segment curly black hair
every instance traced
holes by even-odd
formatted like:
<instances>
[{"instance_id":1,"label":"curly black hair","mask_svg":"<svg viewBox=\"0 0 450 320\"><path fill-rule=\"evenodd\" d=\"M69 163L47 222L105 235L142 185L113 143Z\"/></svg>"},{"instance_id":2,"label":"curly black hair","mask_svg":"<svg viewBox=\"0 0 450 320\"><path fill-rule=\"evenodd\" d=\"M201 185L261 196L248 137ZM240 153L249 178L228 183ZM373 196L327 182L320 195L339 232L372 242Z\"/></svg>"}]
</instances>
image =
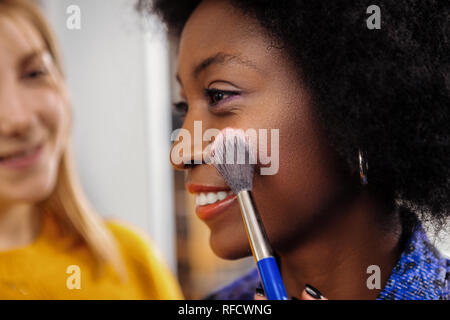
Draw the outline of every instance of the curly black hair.
<instances>
[{"instance_id":1,"label":"curly black hair","mask_svg":"<svg viewBox=\"0 0 450 320\"><path fill-rule=\"evenodd\" d=\"M285 50L297 67L313 98L313 102L325 131L338 154L345 160L352 172L359 172L358 150L364 151L369 163L368 177L370 186L382 191L397 209L406 208L412 209L420 218L433 222L436 227L445 225L449 215L450 157L449 142L450 114L450 3L446 0L407 0L385 1L359 0L347 1L311 0L229 0L232 5L241 9L243 13L257 20L270 37ZM179 37L186 22L201 0L180 1L168 0L139 0L138 7L141 11L156 13L163 19L172 35ZM367 25L367 8L374 3L381 8L381 29L369 29Z\"/></svg>"}]
</instances>

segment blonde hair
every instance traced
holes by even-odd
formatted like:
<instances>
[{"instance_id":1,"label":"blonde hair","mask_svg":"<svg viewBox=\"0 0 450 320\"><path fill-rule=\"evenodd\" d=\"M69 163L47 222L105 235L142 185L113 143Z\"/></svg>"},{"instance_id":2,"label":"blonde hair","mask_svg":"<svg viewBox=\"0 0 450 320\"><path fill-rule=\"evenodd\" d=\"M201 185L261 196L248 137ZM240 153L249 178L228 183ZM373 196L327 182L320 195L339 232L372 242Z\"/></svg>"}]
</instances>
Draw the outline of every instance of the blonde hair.
<instances>
[{"instance_id":1,"label":"blonde hair","mask_svg":"<svg viewBox=\"0 0 450 320\"><path fill-rule=\"evenodd\" d=\"M126 277L124 264L115 240L98 214L91 208L76 176L71 154L70 145L67 140L60 162L58 175L55 187L50 196L38 205L39 209L42 213L50 214L57 224L61 231L75 236L77 240L85 243L93 253L102 271L108 263L112 266L123 282ZM53 59L54 64L60 77L57 86L60 90L62 95L69 101L68 95L64 81L64 73L56 40L49 26L37 6L31 0L0 0L0 15L8 15L9 19L18 15L25 18L38 32L44 42L46 48Z\"/></svg>"}]
</instances>

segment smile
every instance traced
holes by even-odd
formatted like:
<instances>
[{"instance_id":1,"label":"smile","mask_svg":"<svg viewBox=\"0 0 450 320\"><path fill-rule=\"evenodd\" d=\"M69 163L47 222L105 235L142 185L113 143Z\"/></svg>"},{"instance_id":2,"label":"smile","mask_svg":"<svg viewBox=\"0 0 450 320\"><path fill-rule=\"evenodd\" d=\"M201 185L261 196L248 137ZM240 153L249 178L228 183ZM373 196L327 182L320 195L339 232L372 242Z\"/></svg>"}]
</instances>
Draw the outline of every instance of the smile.
<instances>
[{"instance_id":1,"label":"smile","mask_svg":"<svg viewBox=\"0 0 450 320\"><path fill-rule=\"evenodd\" d=\"M218 216L222 213L234 203L236 199L236 197L230 189L225 187L188 184L186 187L189 192L190 193L195 195L196 212L198 217L202 220L206 221L214 218Z\"/></svg>"},{"instance_id":2,"label":"smile","mask_svg":"<svg viewBox=\"0 0 450 320\"><path fill-rule=\"evenodd\" d=\"M37 163L40 158L43 149L43 145L39 145L34 147L14 152L4 155L0 156L0 165L10 168L15 169L23 169L31 167Z\"/></svg>"},{"instance_id":3,"label":"smile","mask_svg":"<svg viewBox=\"0 0 450 320\"><path fill-rule=\"evenodd\" d=\"M206 193L202 192L196 195L195 198L195 204L198 206L203 206L213 204L219 201L221 201L225 199L229 196L233 195L234 194L230 191L222 191L218 192L208 192Z\"/></svg>"}]
</instances>

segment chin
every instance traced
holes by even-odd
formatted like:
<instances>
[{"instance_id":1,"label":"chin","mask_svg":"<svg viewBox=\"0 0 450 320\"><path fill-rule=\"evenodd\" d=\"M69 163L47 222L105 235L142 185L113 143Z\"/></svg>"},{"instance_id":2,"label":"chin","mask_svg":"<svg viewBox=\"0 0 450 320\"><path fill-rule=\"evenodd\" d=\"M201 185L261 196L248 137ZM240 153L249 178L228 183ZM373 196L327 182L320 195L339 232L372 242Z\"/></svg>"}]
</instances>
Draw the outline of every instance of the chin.
<instances>
[{"instance_id":1,"label":"chin","mask_svg":"<svg viewBox=\"0 0 450 320\"><path fill-rule=\"evenodd\" d=\"M245 233L243 238L241 235L234 236L229 234L225 232L221 232L221 234L217 234L211 231L210 240L210 246L215 255L223 259L230 260L235 260L247 257L252 255L250 246L247 239Z\"/></svg>"},{"instance_id":2,"label":"chin","mask_svg":"<svg viewBox=\"0 0 450 320\"><path fill-rule=\"evenodd\" d=\"M2 194L2 198L5 198L12 202L25 203L30 203L35 204L43 201L47 199L51 194L55 188L56 182L56 177L50 174L42 174L29 178L19 184L9 185L2 186L0 192Z\"/></svg>"},{"instance_id":3,"label":"chin","mask_svg":"<svg viewBox=\"0 0 450 320\"><path fill-rule=\"evenodd\" d=\"M8 198L13 202L24 203L36 204L45 200L50 196L54 189L55 188L47 187L46 185L46 187L38 189L30 189L26 190L18 191L13 194L10 194Z\"/></svg>"}]
</instances>

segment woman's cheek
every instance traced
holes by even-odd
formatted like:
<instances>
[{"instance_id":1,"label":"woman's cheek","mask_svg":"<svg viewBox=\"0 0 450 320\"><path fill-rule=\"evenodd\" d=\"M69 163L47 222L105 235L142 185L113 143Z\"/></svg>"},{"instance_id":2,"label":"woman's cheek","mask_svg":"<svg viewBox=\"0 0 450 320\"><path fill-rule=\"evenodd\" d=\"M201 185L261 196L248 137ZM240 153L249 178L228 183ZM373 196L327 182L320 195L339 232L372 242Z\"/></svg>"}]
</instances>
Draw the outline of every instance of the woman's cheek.
<instances>
[{"instance_id":1,"label":"woman's cheek","mask_svg":"<svg viewBox=\"0 0 450 320\"><path fill-rule=\"evenodd\" d=\"M67 143L70 130L70 120L71 116L69 107L62 95L55 90L48 90L43 92L40 100L39 113L42 122L48 131L50 138L55 145L61 148L61 145Z\"/></svg>"},{"instance_id":2,"label":"woman's cheek","mask_svg":"<svg viewBox=\"0 0 450 320\"><path fill-rule=\"evenodd\" d=\"M64 152L69 141L70 129L70 111L68 105L59 90L52 88L42 89L35 97L38 102L36 106L37 115L39 119L39 123L46 135L48 148L48 156L46 170L49 181L49 186L56 183L59 166Z\"/></svg>"}]
</instances>

